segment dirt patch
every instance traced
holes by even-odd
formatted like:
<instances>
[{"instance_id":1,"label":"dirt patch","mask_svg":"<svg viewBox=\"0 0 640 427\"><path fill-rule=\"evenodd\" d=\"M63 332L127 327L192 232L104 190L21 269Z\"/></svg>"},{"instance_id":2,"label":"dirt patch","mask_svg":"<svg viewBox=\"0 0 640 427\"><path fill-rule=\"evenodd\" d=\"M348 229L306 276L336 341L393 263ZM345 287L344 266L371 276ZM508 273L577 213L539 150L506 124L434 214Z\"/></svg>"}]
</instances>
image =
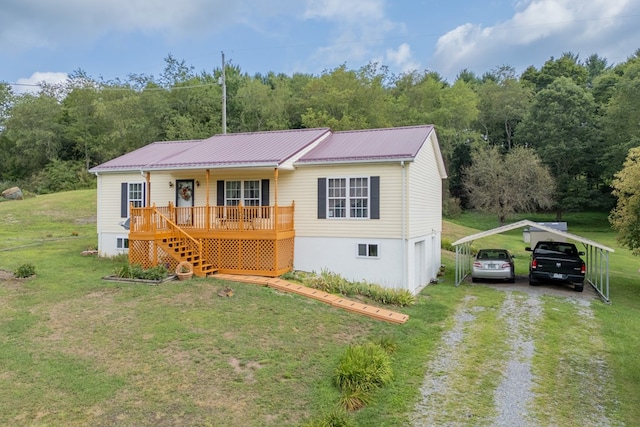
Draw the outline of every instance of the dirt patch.
<instances>
[{"instance_id":1,"label":"dirt patch","mask_svg":"<svg viewBox=\"0 0 640 427\"><path fill-rule=\"evenodd\" d=\"M0 269L0 281L10 280L14 278L14 274L12 272Z\"/></svg>"},{"instance_id":2,"label":"dirt patch","mask_svg":"<svg viewBox=\"0 0 640 427\"><path fill-rule=\"evenodd\" d=\"M245 383L255 383L254 372L263 367L257 362L251 362L243 363L237 358L233 357L229 359L229 363L233 368L235 373L243 377Z\"/></svg>"}]
</instances>

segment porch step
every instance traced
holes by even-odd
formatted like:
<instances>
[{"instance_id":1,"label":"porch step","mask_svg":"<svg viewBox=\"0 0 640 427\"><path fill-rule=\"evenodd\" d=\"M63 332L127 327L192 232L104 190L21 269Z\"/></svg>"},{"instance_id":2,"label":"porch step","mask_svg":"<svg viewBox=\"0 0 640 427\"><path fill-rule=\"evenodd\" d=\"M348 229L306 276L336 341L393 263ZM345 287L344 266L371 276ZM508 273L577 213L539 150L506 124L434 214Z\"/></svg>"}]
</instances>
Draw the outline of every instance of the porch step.
<instances>
[{"instance_id":1,"label":"porch step","mask_svg":"<svg viewBox=\"0 0 640 427\"><path fill-rule=\"evenodd\" d=\"M212 265L206 262L202 262L200 254L194 253L194 251L187 249L186 245L183 244L181 239L172 237L172 238L161 239L160 244L172 257L180 262L185 261L189 262L193 266L194 274L199 277L204 277L216 273L218 270Z\"/></svg>"}]
</instances>

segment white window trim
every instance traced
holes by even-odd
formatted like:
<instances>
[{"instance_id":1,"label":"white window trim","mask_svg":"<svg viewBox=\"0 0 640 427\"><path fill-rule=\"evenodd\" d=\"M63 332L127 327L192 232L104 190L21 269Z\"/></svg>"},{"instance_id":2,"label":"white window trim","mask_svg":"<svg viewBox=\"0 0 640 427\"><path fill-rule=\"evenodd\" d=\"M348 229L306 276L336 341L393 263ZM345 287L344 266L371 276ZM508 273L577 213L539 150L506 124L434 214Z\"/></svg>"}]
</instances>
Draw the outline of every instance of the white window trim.
<instances>
[{"instance_id":1,"label":"white window trim","mask_svg":"<svg viewBox=\"0 0 640 427\"><path fill-rule=\"evenodd\" d=\"M326 199L325 203L326 209L326 219L333 220L367 220L371 219L371 176L351 175L349 176L331 176L326 178ZM354 217L350 216L351 213L350 180L355 178L360 179L366 179L367 185L367 215L362 217ZM342 217L330 216L330 206L329 199L338 199L334 197L329 197L329 179L345 179L346 183L346 194L345 201L346 199L345 208L346 216ZM355 199L365 199L363 198L359 197Z\"/></svg>"},{"instance_id":2,"label":"white window trim","mask_svg":"<svg viewBox=\"0 0 640 427\"><path fill-rule=\"evenodd\" d=\"M127 182L127 213L128 213L127 217L132 216L130 211L132 200L141 200L141 207L145 207L146 182L142 181L137 181L135 182ZM141 185L141 199L131 199L130 195L131 195L131 185Z\"/></svg>"},{"instance_id":3,"label":"white window trim","mask_svg":"<svg viewBox=\"0 0 640 427\"><path fill-rule=\"evenodd\" d=\"M127 247L125 247L125 241L129 242L128 236L116 236L116 250L124 252L128 252L129 248ZM122 246L119 246L119 241L122 241Z\"/></svg>"},{"instance_id":4,"label":"white window trim","mask_svg":"<svg viewBox=\"0 0 640 427\"><path fill-rule=\"evenodd\" d=\"M379 243L375 242L371 242L367 243L363 242L359 242L361 243L357 243L355 248L356 252L356 258L365 259L378 259L381 257L380 253L381 249L381 245ZM361 255L359 253L359 249L360 245L366 245L366 251L368 255L370 246L376 246L377 248L377 256Z\"/></svg>"},{"instance_id":5,"label":"white window trim","mask_svg":"<svg viewBox=\"0 0 640 427\"><path fill-rule=\"evenodd\" d=\"M260 206L262 198L262 188L260 179L249 179L245 180L224 180L224 200L225 206L235 206L233 205L229 205L229 200L237 200L235 199L231 199L227 197L227 183L232 182L240 182L240 196L239 201L243 206L247 206L246 200L251 200L256 201L257 199L258 205L250 205L253 206ZM257 182L257 187L258 197L251 199L245 199L245 182Z\"/></svg>"}]
</instances>

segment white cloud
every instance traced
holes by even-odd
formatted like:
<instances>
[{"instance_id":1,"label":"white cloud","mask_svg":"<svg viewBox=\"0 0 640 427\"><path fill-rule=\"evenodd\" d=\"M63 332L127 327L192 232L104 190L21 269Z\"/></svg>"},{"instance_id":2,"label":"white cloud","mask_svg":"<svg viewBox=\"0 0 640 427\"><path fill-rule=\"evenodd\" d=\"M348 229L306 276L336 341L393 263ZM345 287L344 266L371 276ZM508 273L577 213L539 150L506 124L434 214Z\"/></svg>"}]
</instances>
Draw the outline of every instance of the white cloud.
<instances>
[{"instance_id":1,"label":"white cloud","mask_svg":"<svg viewBox=\"0 0 640 427\"><path fill-rule=\"evenodd\" d=\"M165 38L191 37L218 31L238 23L245 23L259 20L300 8L295 0L282 0L275 2L256 2L252 0L180 0L105 0L97 1L75 0L3 0L0 9L0 52L18 52L33 48L51 48L70 42L79 45L93 42L97 39L111 33L147 32Z\"/></svg>"},{"instance_id":2,"label":"white cloud","mask_svg":"<svg viewBox=\"0 0 640 427\"><path fill-rule=\"evenodd\" d=\"M487 70L502 65L512 65L522 72L529 64L545 62L551 56L558 56L565 52L580 54L583 58L593 53L597 53L613 62L622 60L635 51L640 34L640 28L637 24L639 10L632 0L529 0L518 3L511 19L486 28L479 24L467 23L459 26L440 37L436 45L432 66L446 76L450 77L463 69Z\"/></svg>"},{"instance_id":3,"label":"white cloud","mask_svg":"<svg viewBox=\"0 0 640 427\"><path fill-rule=\"evenodd\" d=\"M315 54L315 58L325 63L345 63L350 61L360 63L367 58L374 56L373 51L383 43L383 39L392 31L403 31L402 25L393 22L385 16L385 0L308 0L306 10L303 17L308 20L320 20L329 26L330 39L329 44L318 49Z\"/></svg>"},{"instance_id":4,"label":"white cloud","mask_svg":"<svg viewBox=\"0 0 640 427\"><path fill-rule=\"evenodd\" d=\"M41 91L39 84L45 83L54 85L60 83L64 83L68 77L67 73L59 72L36 72L27 78L21 78L16 81L16 85L14 88L16 93L22 93L31 92L33 93Z\"/></svg>"},{"instance_id":5,"label":"white cloud","mask_svg":"<svg viewBox=\"0 0 640 427\"><path fill-rule=\"evenodd\" d=\"M414 61L410 46L406 43L402 43L397 50L387 49L386 54L386 59L394 66L399 69L403 72L408 72L420 69L420 64Z\"/></svg>"}]
</instances>

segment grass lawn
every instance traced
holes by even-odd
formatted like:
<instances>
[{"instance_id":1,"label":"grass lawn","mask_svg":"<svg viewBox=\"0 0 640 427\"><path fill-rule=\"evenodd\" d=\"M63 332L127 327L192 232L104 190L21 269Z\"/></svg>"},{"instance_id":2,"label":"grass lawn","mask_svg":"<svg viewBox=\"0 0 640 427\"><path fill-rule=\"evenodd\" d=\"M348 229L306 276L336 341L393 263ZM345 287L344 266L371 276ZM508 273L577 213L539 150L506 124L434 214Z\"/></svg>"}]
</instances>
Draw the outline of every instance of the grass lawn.
<instances>
[{"instance_id":1,"label":"grass lawn","mask_svg":"<svg viewBox=\"0 0 640 427\"><path fill-rule=\"evenodd\" d=\"M209 278L153 286L105 281L101 277L111 274L119 262L81 255L82 251L96 247L95 190L44 195L22 201L0 203L0 269L11 271L28 262L35 266L36 278L0 280L0 425L210 425L267 426L302 425L333 410L340 396L331 378L347 345L388 336L399 345L393 359L394 381L376 393L372 404L350 416L355 426L405 426L423 381L426 363L437 350L442 333L451 325L451 316L466 295L474 294L485 304L499 304L504 295L487 287L453 287L453 256L445 252L442 260L448 267L444 282L424 288L413 307L398 309L411 317L405 325L389 324L340 310L316 301L252 285L223 282ZM591 328L603 337L600 349L612 370L613 397L608 413L628 426L640 419L640 365L635 361L640 349L640 283L638 259L616 246L615 237L602 222L607 216L595 215L577 229L569 218L570 230L617 249L611 259L612 305L595 303L596 320ZM445 223L445 237L450 240L494 226L488 217L463 218L459 221ZM516 253L519 273L526 266L525 253L517 232L488 238L486 244L506 245ZM492 317L487 315L485 331L477 335L477 349L487 349L500 332L491 328ZM563 328L547 318L545 332L555 338ZM220 298L216 292L227 284L235 290L233 298ZM489 381L479 383L478 393L487 393L496 385ZM479 356L469 371L480 370L488 358ZM556 361L540 361L541 376L553 365ZM548 310L563 312L562 304L551 299ZM577 394L576 382L568 378L567 390ZM554 384L540 392L561 393ZM571 331L580 331L580 325L571 325ZM559 351L551 345L545 351Z\"/></svg>"}]
</instances>

